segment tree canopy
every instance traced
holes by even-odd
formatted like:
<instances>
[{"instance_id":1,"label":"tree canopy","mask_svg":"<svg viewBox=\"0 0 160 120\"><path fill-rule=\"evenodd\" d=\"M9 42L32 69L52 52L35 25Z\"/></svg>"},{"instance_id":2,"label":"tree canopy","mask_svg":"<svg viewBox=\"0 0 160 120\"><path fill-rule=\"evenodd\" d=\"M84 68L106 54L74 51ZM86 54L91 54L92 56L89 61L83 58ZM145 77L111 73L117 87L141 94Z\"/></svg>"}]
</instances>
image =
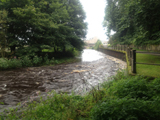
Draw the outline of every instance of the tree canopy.
<instances>
[{"instance_id":1,"label":"tree canopy","mask_svg":"<svg viewBox=\"0 0 160 120\"><path fill-rule=\"evenodd\" d=\"M7 12L5 10L1 10L3 11L0 11L0 52L2 57L6 56L5 55L5 50L7 46L7 41L6 36L7 28L6 24L7 20Z\"/></svg>"},{"instance_id":2,"label":"tree canopy","mask_svg":"<svg viewBox=\"0 0 160 120\"><path fill-rule=\"evenodd\" d=\"M0 10L6 10L8 13L8 18L6 24L7 27L8 25L7 34L7 40L8 44L11 49L11 51L15 51L16 47L20 50L24 49L31 50L32 48L33 52L43 51L42 50L43 46L48 46L54 48L55 51L59 49L64 50L65 50L66 46L69 46L76 49L81 50L83 45L83 40L81 39L85 38L86 34L87 25L84 21L85 17L86 17L81 4L79 0L0 0ZM27 46L29 47L24 47Z\"/></svg>"},{"instance_id":3,"label":"tree canopy","mask_svg":"<svg viewBox=\"0 0 160 120\"><path fill-rule=\"evenodd\" d=\"M106 0L107 2L105 13L104 23L104 27L107 27L107 34L110 38L110 43L115 44L133 44L137 45L156 44L160 44L160 1L158 0ZM111 36L110 34L112 29L113 31L117 32Z\"/></svg>"}]
</instances>

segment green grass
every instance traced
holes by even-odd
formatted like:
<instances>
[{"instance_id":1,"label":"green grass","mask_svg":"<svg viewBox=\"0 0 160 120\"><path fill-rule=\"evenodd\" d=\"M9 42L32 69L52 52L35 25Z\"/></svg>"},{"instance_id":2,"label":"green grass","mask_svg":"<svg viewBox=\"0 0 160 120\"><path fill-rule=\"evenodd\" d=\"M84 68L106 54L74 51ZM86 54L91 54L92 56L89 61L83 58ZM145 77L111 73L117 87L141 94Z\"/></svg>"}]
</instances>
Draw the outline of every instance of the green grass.
<instances>
[{"instance_id":1,"label":"green grass","mask_svg":"<svg viewBox=\"0 0 160 120\"><path fill-rule=\"evenodd\" d=\"M144 50L142 49L132 48L137 51L149 52L153 52L160 53L160 51L155 51L151 50L153 51L149 50Z\"/></svg>"},{"instance_id":2,"label":"green grass","mask_svg":"<svg viewBox=\"0 0 160 120\"><path fill-rule=\"evenodd\" d=\"M20 113L15 110L9 111L9 114L5 113L0 116L0 120L6 119L9 120L20 120L18 119L27 120L159 120L160 116L160 88L160 78L151 81L147 78L145 78L138 76L124 76L124 72L120 72L116 75L106 82L102 84L99 90L93 90L84 96L80 96L72 94L73 95L63 94L58 94L54 92L49 93L48 99L44 101L41 98L40 102L34 102L25 106Z\"/></svg>"},{"instance_id":3,"label":"green grass","mask_svg":"<svg viewBox=\"0 0 160 120\"><path fill-rule=\"evenodd\" d=\"M160 77L160 66L152 65L137 64L136 67L137 67L136 71L137 69L137 74L147 76L156 77ZM160 56L145 54L137 53L136 56L137 57L136 61L140 63L149 63L160 64Z\"/></svg>"}]
</instances>

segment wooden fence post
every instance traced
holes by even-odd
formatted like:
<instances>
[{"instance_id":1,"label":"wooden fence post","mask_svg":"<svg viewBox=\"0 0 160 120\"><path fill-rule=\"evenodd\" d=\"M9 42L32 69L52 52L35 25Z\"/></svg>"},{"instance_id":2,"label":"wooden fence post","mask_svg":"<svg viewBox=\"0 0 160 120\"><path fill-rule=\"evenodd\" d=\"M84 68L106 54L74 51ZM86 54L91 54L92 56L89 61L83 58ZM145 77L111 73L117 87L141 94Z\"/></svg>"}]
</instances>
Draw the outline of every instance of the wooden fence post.
<instances>
[{"instance_id":1,"label":"wooden fence post","mask_svg":"<svg viewBox=\"0 0 160 120\"><path fill-rule=\"evenodd\" d=\"M133 57L132 52L132 48L129 48L129 55L130 67L132 64L132 59Z\"/></svg>"},{"instance_id":2,"label":"wooden fence post","mask_svg":"<svg viewBox=\"0 0 160 120\"><path fill-rule=\"evenodd\" d=\"M128 46L127 50L128 54L129 65L131 66L130 55L130 48Z\"/></svg>"},{"instance_id":3,"label":"wooden fence post","mask_svg":"<svg viewBox=\"0 0 160 120\"><path fill-rule=\"evenodd\" d=\"M136 50L132 50L132 73L136 73Z\"/></svg>"}]
</instances>

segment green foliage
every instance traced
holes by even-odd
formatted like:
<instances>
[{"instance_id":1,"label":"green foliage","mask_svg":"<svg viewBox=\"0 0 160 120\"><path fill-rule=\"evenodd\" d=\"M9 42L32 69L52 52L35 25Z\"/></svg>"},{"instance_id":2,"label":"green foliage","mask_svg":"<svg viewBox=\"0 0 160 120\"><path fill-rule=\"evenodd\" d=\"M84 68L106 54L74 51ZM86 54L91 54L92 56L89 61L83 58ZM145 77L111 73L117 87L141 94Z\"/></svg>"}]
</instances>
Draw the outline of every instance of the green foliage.
<instances>
[{"instance_id":1,"label":"green foliage","mask_svg":"<svg viewBox=\"0 0 160 120\"><path fill-rule=\"evenodd\" d=\"M8 115L8 119L21 119L21 118L25 120L26 119L45 119L49 120L49 119L53 120L55 119L60 120L75 119L79 119L78 117L78 113L80 112L75 112L79 109L75 106L79 106L80 109L85 107L81 106L78 105L84 105L84 98L83 98L80 96L72 95L62 94L58 94L54 92L52 92L48 94L48 96L47 100L43 101L41 99L41 102L39 103L34 102L28 106L26 110L19 114L19 116L17 116L15 111L11 112L12 113ZM53 96L54 94L54 98Z\"/></svg>"},{"instance_id":2,"label":"green foliage","mask_svg":"<svg viewBox=\"0 0 160 120\"><path fill-rule=\"evenodd\" d=\"M22 58L22 63L23 67L29 67L33 65L31 59L27 56L26 56Z\"/></svg>"},{"instance_id":3,"label":"green foliage","mask_svg":"<svg viewBox=\"0 0 160 120\"><path fill-rule=\"evenodd\" d=\"M22 66L22 64L21 60L15 59L11 59L9 60L8 61L8 65L9 69L21 68Z\"/></svg>"},{"instance_id":4,"label":"green foliage","mask_svg":"<svg viewBox=\"0 0 160 120\"><path fill-rule=\"evenodd\" d=\"M138 45L155 44L159 44L160 42L160 28L160 17L159 19L160 13L157 11L160 11L160 1L156 0L113 0L106 0L107 2L106 10L105 14L104 23L104 27L107 27L107 33L110 38L110 44L134 44ZM116 32L114 35L110 36L110 34L112 30Z\"/></svg>"},{"instance_id":5,"label":"green foliage","mask_svg":"<svg viewBox=\"0 0 160 120\"><path fill-rule=\"evenodd\" d=\"M106 90L106 94L111 97L104 97L102 101L95 106L93 108L91 113L92 115L92 119L97 120L104 120L108 119L118 120L116 119L122 120L126 119L127 120L133 119L138 120L144 119L149 120L153 119L158 120L160 116L159 115L159 97L160 99L159 87L160 79L158 78L152 81L150 81L146 78L140 77L141 76L137 76L133 77L128 77L126 78L122 77L118 80L115 79L104 84L103 86Z\"/></svg>"},{"instance_id":6,"label":"green foliage","mask_svg":"<svg viewBox=\"0 0 160 120\"><path fill-rule=\"evenodd\" d=\"M8 15L7 11L3 10L1 10L0 13L0 52L2 57L5 57L6 55L7 41L6 37L7 31L7 25L6 27L7 19L7 13Z\"/></svg>"},{"instance_id":7,"label":"green foliage","mask_svg":"<svg viewBox=\"0 0 160 120\"><path fill-rule=\"evenodd\" d=\"M5 58L0 58L0 70L13 69L17 68L21 68L22 66L21 60L15 59L11 59L9 60Z\"/></svg>"},{"instance_id":8,"label":"green foliage","mask_svg":"<svg viewBox=\"0 0 160 120\"><path fill-rule=\"evenodd\" d=\"M95 44L94 49L97 50L98 50L99 46L103 44L102 43L99 39Z\"/></svg>"},{"instance_id":9,"label":"green foliage","mask_svg":"<svg viewBox=\"0 0 160 120\"><path fill-rule=\"evenodd\" d=\"M38 47L34 46L30 47L32 46L24 46L26 47L21 47L17 50L16 51L15 55L21 57L29 56L27 57L33 58L35 55L36 57L36 55L40 49Z\"/></svg>"},{"instance_id":10,"label":"green foliage","mask_svg":"<svg viewBox=\"0 0 160 120\"><path fill-rule=\"evenodd\" d=\"M36 51L32 56L32 57L39 54L42 50L44 46L48 46L49 48L54 49L54 53L60 50L65 51L68 45L79 50L82 50L83 43L82 39L85 38L86 33L87 25L84 21L85 17L85 14L79 0L39 0L8 0L0 3L0 10L2 9L6 9L8 13L7 26L8 26L7 39L7 43L9 46L11 50L11 52L17 52L21 58L25 53L26 51L27 50L31 56L31 51L35 51L34 49L36 49ZM26 47L26 45L28 47L28 51Z\"/></svg>"},{"instance_id":11,"label":"green foliage","mask_svg":"<svg viewBox=\"0 0 160 120\"><path fill-rule=\"evenodd\" d=\"M0 58L0 70L7 69L8 67L7 59L5 58Z\"/></svg>"},{"instance_id":12,"label":"green foliage","mask_svg":"<svg viewBox=\"0 0 160 120\"><path fill-rule=\"evenodd\" d=\"M147 83L146 79L145 79L141 77L136 77L132 78L122 79L118 82L113 84L113 86L109 89L109 93L115 95L120 98L129 97L129 98L144 99L148 99L146 100L153 98L151 97L155 95L153 93L152 95L152 90L150 90L147 84Z\"/></svg>"},{"instance_id":13,"label":"green foliage","mask_svg":"<svg viewBox=\"0 0 160 120\"><path fill-rule=\"evenodd\" d=\"M34 56L33 60L32 61L35 66L38 65L40 65L42 62L42 57Z\"/></svg>"},{"instance_id":14,"label":"green foliage","mask_svg":"<svg viewBox=\"0 0 160 120\"><path fill-rule=\"evenodd\" d=\"M22 57L17 59L15 55L15 58L12 59L0 58L0 70L14 69L18 68L29 67L35 66L50 65L55 65L65 63L71 63L76 62L79 60L77 59L69 57L71 58L64 57L66 58L54 59L55 58L50 59L49 60L48 55L44 55L46 56L43 58L40 56L41 57L35 56L31 59L32 58L28 56L24 56Z\"/></svg>"},{"instance_id":15,"label":"green foliage","mask_svg":"<svg viewBox=\"0 0 160 120\"><path fill-rule=\"evenodd\" d=\"M160 115L159 114L159 110L157 109L159 106L159 102L160 102L157 98L155 101L149 101L139 100L133 99L124 98L120 99L108 99L105 101L99 104L98 104L93 108L92 113L92 120L150 120L154 119L155 120L159 120Z\"/></svg>"},{"instance_id":16,"label":"green foliage","mask_svg":"<svg viewBox=\"0 0 160 120\"><path fill-rule=\"evenodd\" d=\"M49 65L50 64L50 60L48 59L48 55L46 54L44 58L44 60L43 60L45 65Z\"/></svg>"}]
</instances>

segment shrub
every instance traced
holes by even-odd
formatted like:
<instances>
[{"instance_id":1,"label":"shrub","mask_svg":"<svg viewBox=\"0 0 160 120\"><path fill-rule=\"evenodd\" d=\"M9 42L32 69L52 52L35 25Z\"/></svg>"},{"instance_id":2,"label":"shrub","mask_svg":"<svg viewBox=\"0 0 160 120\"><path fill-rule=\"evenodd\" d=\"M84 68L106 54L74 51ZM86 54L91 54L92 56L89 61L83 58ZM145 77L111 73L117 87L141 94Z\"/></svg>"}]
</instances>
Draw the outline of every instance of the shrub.
<instances>
[{"instance_id":1,"label":"shrub","mask_svg":"<svg viewBox=\"0 0 160 120\"><path fill-rule=\"evenodd\" d=\"M148 99L150 99L152 96L152 94L148 86L147 80L143 78L138 76L139 77L131 77L127 79L122 79L114 83L112 87L109 89L109 93L113 95L115 95L120 98L126 97L133 98Z\"/></svg>"},{"instance_id":2,"label":"shrub","mask_svg":"<svg viewBox=\"0 0 160 120\"><path fill-rule=\"evenodd\" d=\"M54 57L50 60L50 64L55 64L55 60Z\"/></svg>"},{"instance_id":3,"label":"shrub","mask_svg":"<svg viewBox=\"0 0 160 120\"><path fill-rule=\"evenodd\" d=\"M160 116L159 114L160 112L160 108L159 110L160 104L160 78L156 78L155 80L151 81L150 81L146 78L139 76L129 76L127 77L123 76L123 73L118 73L117 75L111 78L111 80L102 84L102 88L105 89L106 93L105 92L106 95L102 98L103 99L97 103L93 108L91 114L93 120L144 120L150 120L154 119L155 120L159 120Z\"/></svg>"},{"instance_id":4,"label":"shrub","mask_svg":"<svg viewBox=\"0 0 160 120\"><path fill-rule=\"evenodd\" d=\"M160 78L157 78L152 81L151 82L148 86L150 89L150 93L151 91L150 95L151 93L152 99L153 99L158 96L160 96Z\"/></svg>"},{"instance_id":5,"label":"shrub","mask_svg":"<svg viewBox=\"0 0 160 120\"><path fill-rule=\"evenodd\" d=\"M44 60L43 58L43 62L45 65L49 65L50 64L50 60L48 59L48 55L45 55Z\"/></svg>"},{"instance_id":6,"label":"shrub","mask_svg":"<svg viewBox=\"0 0 160 120\"><path fill-rule=\"evenodd\" d=\"M8 68L9 64L8 66L8 59L4 58L0 58L0 70L4 70Z\"/></svg>"},{"instance_id":7,"label":"shrub","mask_svg":"<svg viewBox=\"0 0 160 120\"><path fill-rule=\"evenodd\" d=\"M34 56L33 60L32 61L35 66L37 66L41 64L42 62L42 57Z\"/></svg>"},{"instance_id":8,"label":"shrub","mask_svg":"<svg viewBox=\"0 0 160 120\"><path fill-rule=\"evenodd\" d=\"M92 120L159 120L160 116L159 112L160 112L159 108L160 106L159 102L160 102L158 99L154 101L149 101L141 100L131 99L123 98L121 99L108 99L105 101L96 105L92 110L91 114L92 118Z\"/></svg>"},{"instance_id":9,"label":"shrub","mask_svg":"<svg viewBox=\"0 0 160 120\"><path fill-rule=\"evenodd\" d=\"M104 82L101 86L104 88L102 89L108 90L112 85L113 87L113 83L115 83L115 82L120 80L123 79L128 79L126 78L130 79L130 77L125 75L125 71L118 71L116 75L111 77L108 81Z\"/></svg>"},{"instance_id":10,"label":"shrub","mask_svg":"<svg viewBox=\"0 0 160 120\"><path fill-rule=\"evenodd\" d=\"M115 81L111 83L109 90L108 88L108 93L111 95L116 96L120 98L129 97L127 98L144 99L148 100L152 99L152 97L156 96L160 96L160 79L158 78L154 80L151 82L149 82L147 78L142 77L138 76L133 76L135 77L129 77L126 79L122 79L118 81L115 82Z\"/></svg>"},{"instance_id":11,"label":"shrub","mask_svg":"<svg viewBox=\"0 0 160 120\"><path fill-rule=\"evenodd\" d=\"M27 56L26 56L22 58L22 66L25 67L29 67L33 65L32 62L32 60Z\"/></svg>"},{"instance_id":12,"label":"shrub","mask_svg":"<svg viewBox=\"0 0 160 120\"><path fill-rule=\"evenodd\" d=\"M8 68L12 69L15 68L21 68L22 66L22 64L21 60L17 59L12 59L8 60Z\"/></svg>"}]
</instances>

